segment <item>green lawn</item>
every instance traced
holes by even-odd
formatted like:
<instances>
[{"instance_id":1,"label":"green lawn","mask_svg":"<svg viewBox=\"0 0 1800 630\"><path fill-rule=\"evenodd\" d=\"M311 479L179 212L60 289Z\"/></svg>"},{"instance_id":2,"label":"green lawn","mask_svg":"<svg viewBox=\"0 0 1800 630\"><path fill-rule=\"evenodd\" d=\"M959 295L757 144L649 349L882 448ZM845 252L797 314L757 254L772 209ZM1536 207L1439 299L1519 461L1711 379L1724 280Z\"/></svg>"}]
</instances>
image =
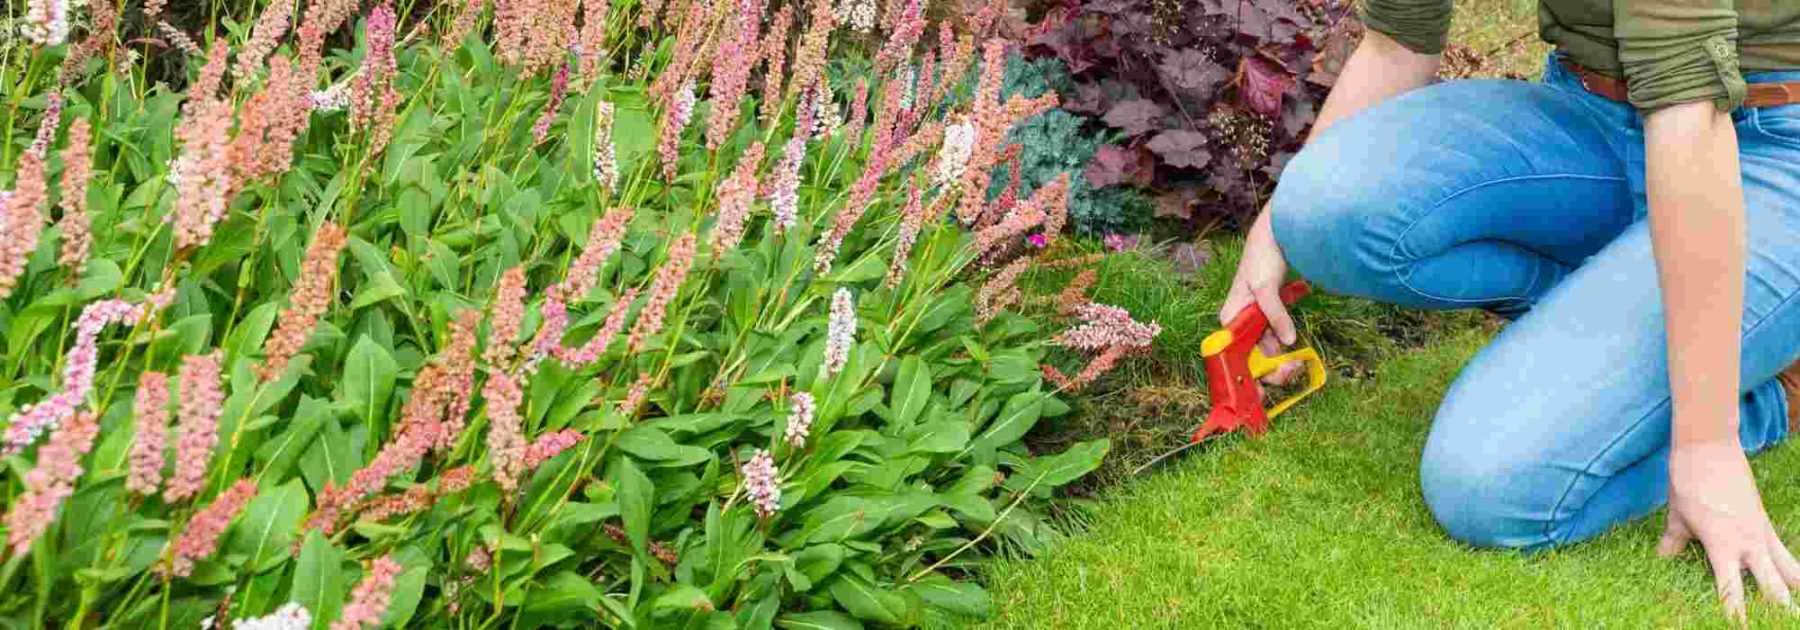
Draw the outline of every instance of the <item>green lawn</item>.
<instances>
[{"instance_id":1,"label":"green lawn","mask_svg":"<svg viewBox=\"0 0 1800 630\"><path fill-rule=\"evenodd\" d=\"M1039 559L996 562L985 578L994 592L999 628L1292 627L1653 627L1721 626L1711 594L1711 579L1694 550L1678 561L1660 560L1653 553L1662 517L1618 530L1591 543L1535 557L1466 549L1439 534L1417 489L1417 458L1437 399L1458 370L1486 339L1474 331L1391 360L1370 380L1340 381L1277 422L1275 430L1259 441L1231 438L1142 480L1106 489L1086 530ZM1800 449L1784 446L1754 460L1771 513L1792 541L1800 541ZM1755 606L1752 625L1800 625L1800 621L1769 606Z\"/></svg>"}]
</instances>

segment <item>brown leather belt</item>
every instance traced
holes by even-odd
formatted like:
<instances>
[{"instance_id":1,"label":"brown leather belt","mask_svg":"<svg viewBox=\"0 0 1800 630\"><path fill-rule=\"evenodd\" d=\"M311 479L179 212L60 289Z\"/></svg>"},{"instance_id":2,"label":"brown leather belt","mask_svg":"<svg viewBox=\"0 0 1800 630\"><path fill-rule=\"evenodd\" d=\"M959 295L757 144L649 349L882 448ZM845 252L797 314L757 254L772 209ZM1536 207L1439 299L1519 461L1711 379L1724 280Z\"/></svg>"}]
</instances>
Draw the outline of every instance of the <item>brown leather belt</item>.
<instances>
[{"instance_id":1,"label":"brown leather belt","mask_svg":"<svg viewBox=\"0 0 1800 630\"><path fill-rule=\"evenodd\" d=\"M1757 108L1800 103L1800 82L1785 82L1781 83L1754 83L1748 84L1744 103L1745 107ZM1628 102L1628 92L1627 85L1624 81L1604 75L1576 64L1566 59L1561 59L1562 65L1579 79L1583 87L1594 94L1616 101Z\"/></svg>"}]
</instances>

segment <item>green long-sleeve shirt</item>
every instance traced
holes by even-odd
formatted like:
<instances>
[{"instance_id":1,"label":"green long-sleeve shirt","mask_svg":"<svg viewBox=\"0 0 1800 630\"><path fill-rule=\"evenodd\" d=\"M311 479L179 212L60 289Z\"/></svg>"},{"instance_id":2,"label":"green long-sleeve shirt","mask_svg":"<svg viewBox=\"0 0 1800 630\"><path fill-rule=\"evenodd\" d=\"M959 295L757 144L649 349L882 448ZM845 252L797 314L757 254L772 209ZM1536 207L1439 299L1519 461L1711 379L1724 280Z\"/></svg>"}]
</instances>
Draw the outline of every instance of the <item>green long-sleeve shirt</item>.
<instances>
[{"instance_id":1,"label":"green long-sleeve shirt","mask_svg":"<svg viewBox=\"0 0 1800 630\"><path fill-rule=\"evenodd\" d=\"M1712 101L1725 110L1741 104L1745 90L1742 71L1800 69L1800 0L1540 0L1540 35L1576 63L1627 82L1630 102L1644 111L1689 102ZM1454 0L1365 0L1361 14L1369 28L1388 35L1416 53L1433 54L1443 51Z\"/></svg>"}]
</instances>

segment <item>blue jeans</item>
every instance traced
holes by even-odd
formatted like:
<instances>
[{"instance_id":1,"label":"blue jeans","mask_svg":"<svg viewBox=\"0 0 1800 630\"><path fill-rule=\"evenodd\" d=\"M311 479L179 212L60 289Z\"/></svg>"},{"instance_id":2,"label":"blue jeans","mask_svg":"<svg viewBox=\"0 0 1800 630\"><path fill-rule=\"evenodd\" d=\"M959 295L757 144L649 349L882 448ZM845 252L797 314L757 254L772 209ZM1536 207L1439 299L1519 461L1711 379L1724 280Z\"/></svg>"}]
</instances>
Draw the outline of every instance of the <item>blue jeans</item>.
<instances>
[{"instance_id":1,"label":"blue jeans","mask_svg":"<svg viewBox=\"0 0 1800 630\"><path fill-rule=\"evenodd\" d=\"M1320 135L1286 167L1272 201L1272 229L1292 268L1325 290L1411 307L1431 309L1483 308L1513 320L1456 378L1437 412L1421 458L1423 500L1450 536L1476 546L1539 549L1585 540L1623 522L1647 516L1666 502L1671 419L1663 313L1647 221L1642 118L1632 107L1587 92L1552 59L1541 82L1458 80L1414 90L1340 122ZM1741 356L1741 441L1753 453L1787 436L1787 400L1773 377L1800 354L1800 107L1793 105L1733 112L1740 143L1748 244ZM1800 72L1752 73L1750 82L1800 80Z\"/></svg>"}]
</instances>

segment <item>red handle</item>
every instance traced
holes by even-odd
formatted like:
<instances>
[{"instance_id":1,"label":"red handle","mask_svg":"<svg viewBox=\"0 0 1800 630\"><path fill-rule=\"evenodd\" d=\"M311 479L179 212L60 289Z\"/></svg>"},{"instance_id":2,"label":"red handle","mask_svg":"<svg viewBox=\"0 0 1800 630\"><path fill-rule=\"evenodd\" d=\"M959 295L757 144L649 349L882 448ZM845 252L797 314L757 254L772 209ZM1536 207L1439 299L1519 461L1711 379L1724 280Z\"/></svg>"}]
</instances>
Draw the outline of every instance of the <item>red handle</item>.
<instances>
[{"instance_id":1,"label":"red handle","mask_svg":"<svg viewBox=\"0 0 1800 630\"><path fill-rule=\"evenodd\" d=\"M1249 356L1268 327L1268 317L1254 301L1232 318L1225 327L1229 335L1228 342L1220 349L1203 348L1204 360L1213 407L1207 419L1193 434L1192 441L1197 442L1215 434L1229 432L1244 428L1255 436L1267 430L1268 418L1262 403L1261 391L1250 371ZM1309 286L1303 281L1294 281L1282 287L1279 292L1282 303L1291 305L1309 292Z\"/></svg>"}]
</instances>

